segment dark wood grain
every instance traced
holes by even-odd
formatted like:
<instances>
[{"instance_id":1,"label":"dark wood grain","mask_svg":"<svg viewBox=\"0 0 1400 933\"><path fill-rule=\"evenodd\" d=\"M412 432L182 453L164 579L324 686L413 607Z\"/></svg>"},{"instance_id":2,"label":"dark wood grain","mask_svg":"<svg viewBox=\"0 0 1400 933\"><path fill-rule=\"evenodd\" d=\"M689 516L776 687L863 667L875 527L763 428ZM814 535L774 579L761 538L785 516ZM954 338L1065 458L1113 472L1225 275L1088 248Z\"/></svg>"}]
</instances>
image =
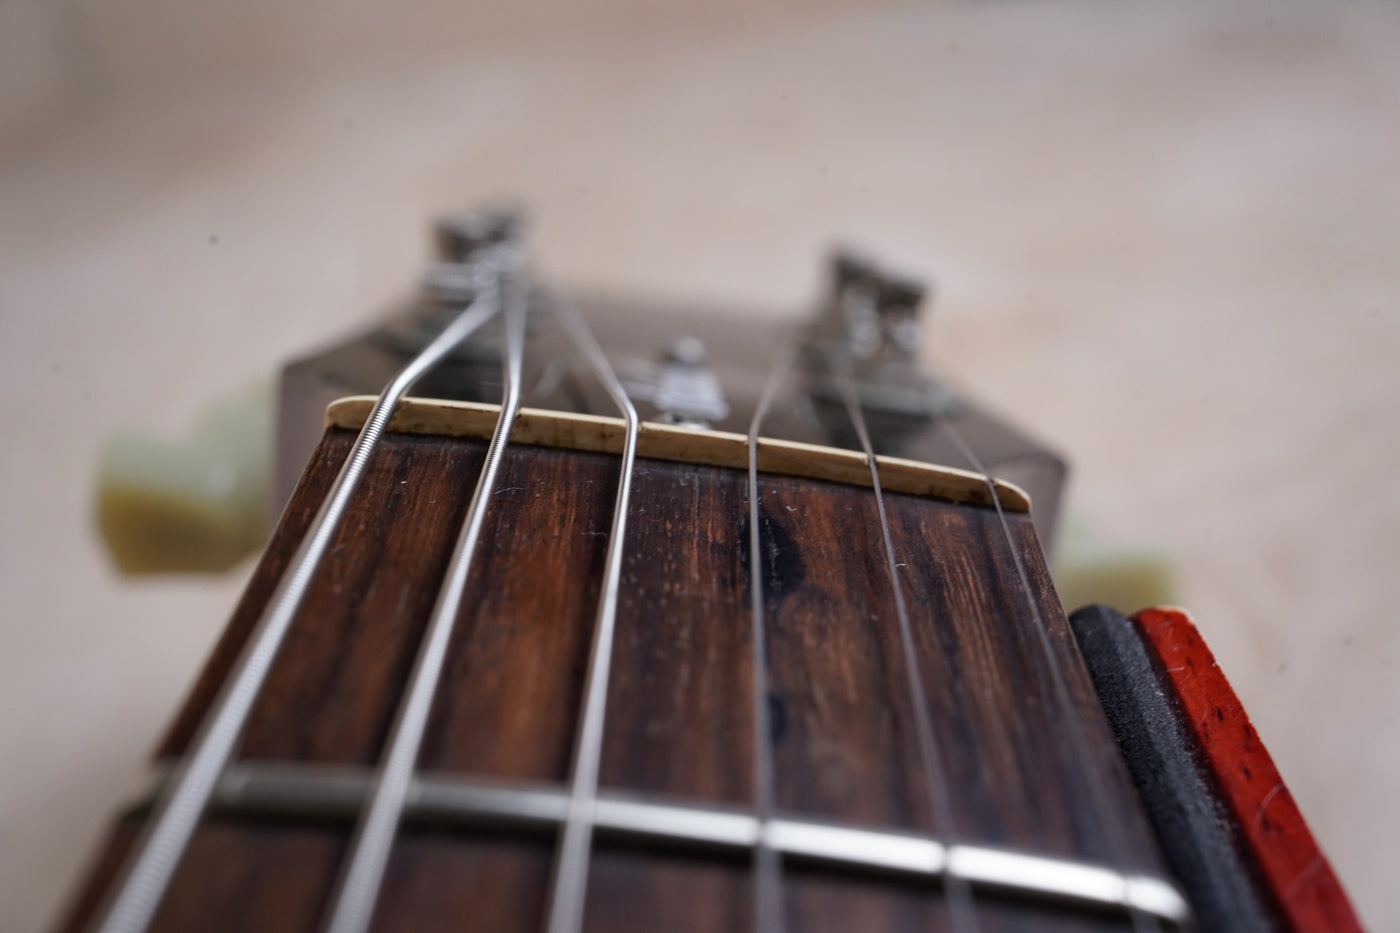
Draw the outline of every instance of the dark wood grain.
<instances>
[{"instance_id":1,"label":"dark wood grain","mask_svg":"<svg viewBox=\"0 0 1400 933\"><path fill-rule=\"evenodd\" d=\"M776 805L781 810L852 822L932 830L933 819L923 784L913 702L902 652L894 592L890 582L875 497L852 487L770 478L760 488L760 515L769 652Z\"/></svg>"},{"instance_id":2,"label":"dark wood grain","mask_svg":"<svg viewBox=\"0 0 1400 933\"><path fill-rule=\"evenodd\" d=\"M609 786L737 804L752 803L753 720L749 604L746 586L747 515L746 480L741 474L715 467L643 462L636 473L617 621L600 781Z\"/></svg>"},{"instance_id":3,"label":"dark wood grain","mask_svg":"<svg viewBox=\"0 0 1400 933\"><path fill-rule=\"evenodd\" d=\"M933 710L933 725L957 821L952 831L960 838L1160 870L1150 829L1136 806L1127 777L1048 580L1031 525L1024 515L1006 514L1009 538L994 510L947 507L899 495L887 495L894 548L914 632L923 683ZM1057 669L1072 707L1065 711L1054 680ZM1024 587L1011 550L1021 556L1029 591Z\"/></svg>"},{"instance_id":4,"label":"dark wood grain","mask_svg":"<svg viewBox=\"0 0 1400 933\"><path fill-rule=\"evenodd\" d=\"M690 933L722 933L753 928L751 873L747 862L682 856L670 851L629 850L602 845L594 852L585 911L585 930L589 933L624 930L683 931Z\"/></svg>"},{"instance_id":5,"label":"dark wood grain","mask_svg":"<svg viewBox=\"0 0 1400 933\"><path fill-rule=\"evenodd\" d=\"M484 455L480 444L458 445L427 437L392 456L374 458L304 600L298 624L293 625L255 705L241 746L243 758L371 765L376 760L385 741L466 507L462 491L471 489ZM337 436L333 444L340 459L349 448L350 436Z\"/></svg>"},{"instance_id":6,"label":"dark wood grain","mask_svg":"<svg viewBox=\"0 0 1400 933\"><path fill-rule=\"evenodd\" d=\"M537 933L542 927L553 854L553 841L541 837L447 833L408 828L396 843L372 926L373 933L435 933L468 929L504 933Z\"/></svg>"},{"instance_id":7,"label":"dark wood grain","mask_svg":"<svg viewBox=\"0 0 1400 933\"><path fill-rule=\"evenodd\" d=\"M583 680L606 550L619 467L615 456L585 453L565 458L549 449L514 445L507 449L485 524L420 759L421 767L499 777L561 781L566 777L575 740L576 707ZM470 486L458 494L470 497Z\"/></svg>"},{"instance_id":8,"label":"dark wood grain","mask_svg":"<svg viewBox=\"0 0 1400 933\"><path fill-rule=\"evenodd\" d=\"M915 709L875 499L869 489L766 474L760 478L761 537L777 806L783 811L812 817L955 834L958 838L1093 858L1160 871L1160 862L1058 608L1027 518L1010 516L1010 543L993 511L898 495L887 498L891 534L915 637L916 660L956 816L952 826L937 821L915 729ZM753 800L753 721L746 473L643 459L635 475L601 766L602 786L742 806ZM419 764L446 772L559 782L567 776L617 481L614 456L515 445L507 450ZM254 711L240 754L243 759L370 764L378 757L482 461L481 442L390 434L372 463ZM222 905L206 929L305 929L325 908L349 825L255 822L225 814L202 829L159 914L161 929L189 928L197 904ZM407 827L390 863L376 929L537 929L547 897L553 838ZM747 861L608 845L596 851L587 912L589 930L720 930L746 926L752 906ZM789 864L784 898L793 931L951 929L942 892L869 877L844 876ZM187 745L353 440L347 432L325 436L230 625L160 752L175 755ZM1124 929L1123 922L977 898L986 931ZM117 864L109 852L81 903L91 905ZM1027 590L1012 559L1012 542L1025 561ZM1061 705L1054 670L1062 676L1072 709ZM1036 630L1048 623L1050 653Z\"/></svg>"}]
</instances>

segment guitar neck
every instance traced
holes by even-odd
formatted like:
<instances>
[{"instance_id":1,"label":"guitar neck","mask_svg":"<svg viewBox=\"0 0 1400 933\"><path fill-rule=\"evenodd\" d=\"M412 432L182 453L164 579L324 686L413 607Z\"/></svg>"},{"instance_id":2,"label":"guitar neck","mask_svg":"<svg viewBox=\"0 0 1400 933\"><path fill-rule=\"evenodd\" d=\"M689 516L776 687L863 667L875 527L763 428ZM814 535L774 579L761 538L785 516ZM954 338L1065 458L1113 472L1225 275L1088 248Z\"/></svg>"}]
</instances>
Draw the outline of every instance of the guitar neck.
<instances>
[{"instance_id":1,"label":"guitar neck","mask_svg":"<svg viewBox=\"0 0 1400 933\"><path fill-rule=\"evenodd\" d=\"M872 853L838 837L832 851L794 852L780 882L794 929L918 929L951 909L945 889L911 865L884 865L883 851L915 839L980 851L1010 850L1057 865L1086 863L1154 878L1164 872L1051 590L1027 515L977 506L886 490L883 499L914 655L905 651L876 498L855 484L762 473L759 488L773 810L791 823L873 834ZM380 758L486 451L481 439L390 433L376 456L251 715L235 768L250 787L230 778L195 837L157 917L156 928L203 928L312 929L326 908L375 764ZM482 539L495 543L473 568L416 767L447 796L488 790L555 801L553 814L502 813L478 802L410 808L385 877L377 914L385 927L423 929L468 915L490 930L540 929L573 754L620 460L614 454L512 444L503 462ZM599 801L658 807L636 825L601 825L588 869L588 929L735 929L752 910L751 846L667 832L668 819L752 813L756 799L745 471L644 457L636 467L600 753ZM160 751L173 762L187 750L354 441L349 429L328 430L220 645ZM1024 891L1010 877L969 895L978 916L1002 929L1043 929L1049 915L1064 929L1103 929L1105 905ZM922 752L916 697L927 703L938 774ZM132 815L107 865L141 822Z\"/></svg>"},{"instance_id":2,"label":"guitar neck","mask_svg":"<svg viewBox=\"0 0 1400 933\"><path fill-rule=\"evenodd\" d=\"M908 327L921 291L848 258L837 263L833 300L760 380L723 381L694 343L676 342L651 369L621 377L575 310L530 288L510 238L482 236L428 290L456 309L414 343L410 328L388 332L418 354L375 402L337 405L225 635L159 752L167 773L149 809L127 815L68 925L71 929L328 929L687 930L1143 929L1185 923L1190 911L1167 871L1052 589L1025 494L986 472L997 432L918 368ZM424 369L446 361L461 394L502 393L500 406L400 402ZM939 436L972 470L949 469L888 455L926 452ZM609 421L591 411L600 390L626 417ZM570 340L573 362L540 350Z\"/></svg>"}]
</instances>

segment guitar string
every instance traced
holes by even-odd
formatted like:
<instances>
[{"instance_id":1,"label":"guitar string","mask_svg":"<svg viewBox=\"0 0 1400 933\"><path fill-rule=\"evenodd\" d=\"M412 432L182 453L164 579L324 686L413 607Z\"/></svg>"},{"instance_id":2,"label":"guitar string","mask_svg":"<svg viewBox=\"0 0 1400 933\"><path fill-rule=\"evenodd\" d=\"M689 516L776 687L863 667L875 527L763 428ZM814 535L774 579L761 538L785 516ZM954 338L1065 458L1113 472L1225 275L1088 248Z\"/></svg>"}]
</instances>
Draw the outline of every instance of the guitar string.
<instances>
[{"instance_id":1,"label":"guitar string","mask_svg":"<svg viewBox=\"0 0 1400 933\"><path fill-rule=\"evenodd\" d=\"M485 519L519 405L524 333L528 302L525 284L518 280L518 267L505 277L501 289L505 320L504 387L500 413L455 547L392 730L388 750L380 766L352 842L326 929L331 933L361 933L369 927L415 773L416 765Z\"/></svg>"},{"instance_id":2,"label":"guitar string","mask_svg":"<svg viewBox=\"0 0 1400 933\"><path fill-rule=\"evenodd\" d=\"M582 928L608 687L621 571L640 419L622 384L580 313L569 301L557 296L551 305L618 408L623 412L626 424L619 482L604 569L603 582L583 696L584 700L566 816L556 858L547 925L548 933L577 933Z\"/></svg>"},{"instance_id":3,"label":"guitar string","mask_svg":"<svg viewBox=\"0 0 1400 933\"><path fill-rule=\"evenodd\" d=\"M847 413L856 431L869 465L888 571L893 590L909 689L914 707L917 738L935 819L935 837L951 852L955 831L954 814L947 778L934 734L920 665L914 645L910 614L903 593L879 475L878 463L854 380L853 367L848 353L842 353L839 358L843 370L838 379ZM945 876L945 891L952 928L975 932L981 929L972 893L967 881L949 871Z\"/></svg>"},{"instance_id":4,"label":"guitar string","mask_svg":"<svg viewBox=\"0 0 1400 933\"><path fill-rule=\"evenodd\" d=\"M225 765L278 648L285 632L309 585L311 574L315 571L387 423L400 400L418 379L489 319L499 309L494 297L487 301L488 290L483 290L449 327L400 373L381 394L332 488L279 585L236 668L236 673L216 705L217 714L196 742L196 751L179 770L178 776L166 786L171 788L168 799L156 803L149 836L138 845L139 860L130 870L100 929L107 930L145 930L211 794L213 783L199 795L200 777L210 771L208 761L219 759L213 769L215 781ZM600 371L606 386L615 399L621 398L628 424L628 437L625 448L623 477L619 491L619 507L614 516L614 541L620 543L622 535L618 533L625 524L625 509L621 508L628 492L637 423L636 414L591 335L584 329L580 343L589 342L606 369ZM988 486L1023 589L1041 628L1039 633L1047 655L1053 655L1042 617L1030 593L1028 581L1001 506L994 481L951 424L943 423L946 431ZM908 615L897 578L887 519L878 479L878 470L859 405L854 410L859 418L855 425L870 463L905 645L906 663L912 660ZM751 547L755 596L755 619L761 612L761 569L759 565L756 484L756 437L761 420L769 404L769 390L778 380L771 379L749 430ZM589 730L587 713L583 731L593 731L592 782L585 796L590 807L596 797L598 748L601 742L602 716L599 711L596 730ZM614 615L621 548L610 546L608 579L611 607L599 612ZM584 825L582 865L573 873L576 877L586 873L591 819L581 820ZM377 892L398 818L396 811L389 826L389 835L374 885ZM576 883L578 898L574 924L560 929L578 929L582 919L582 884ZM590 667L588 695L592 700L599 647L595 639L594 662ZM1062 704L1068 706L1070 702L1058 670L1051 664ZM768 708L756 688L756 718L766 723ZM576 767L575 794L570 806L570 823L575 824L574 806L578 799L580 769ZM926 709L919 701L921 741L927 724ZM601 694L606 695L606 657L598 683ZM406 791L416 753L416 745L402 783ZM364 929L371 918L366 914L362 925L345 927L333 925L331 929ZM181 824L190 823L180 842L172 843ZM496 432L509 430L504 408ZM755 629L755 655L763 653L762 640ZM911 683L917 695L923 693L911 666ZM519 353L511 355L517 369L513 380L518 388ZM180 818L191 809L191 800L195 800L193 820ZM760 841L760 855L765 848L777 863L775 853ZM781 926L760 926L759 929L781 929ZM395 811L401 810L403 799L401 794ZM587 746L581 743L580 762ZM227 749L218 755L219 747L227 744ZM518 406L518 389L512 410ZM550 930L556 929L552 913ZM611 642L611 618L607 640ZM561 850L561 869L566 852ZM560 899L556 885L555 904ZM426 693L430 705L432 689ZM165 858L152 857L169 852ZM373 909L373 893L368 906ZM382 790L376 790L376 803ZM756 734L766 736L766 729ZM848 396L847 409L852 410Z\"/></svg>"},{"instance_id":5,"label":"guitar string","mask_svg":"<svg viewBox=\"0 0 1400 933\"><path fill-rule=\"evenodd\" d=\"M756 933L781 933L785 928L781 883L781 860L768 841L768 826L773 814L775 792L767 677L768 664L767 641L764 612L763 563L757 472L757 447L761 426L779 386L793 364L797 331L794 327L783 338L750 424L747 443L751 614L752 682L754 714L754 788L755 812L758 822L753 879L755 895L754 925Z\"/></svg>"},{"instance_id":6,"label":"guitar string","mask_svg":"<svg viewBox=\"0 0 1400 933\"><path fill-rule=\"evenodd\" d=\"M138 933L148 927L240 737L292 621L386 427L404 394L426 373L498 312L499 303L487 268L482 267L477 295L439 336L430 343L383 389L333 484L305 534L191 746L157 802L120 881L101 912L96 929L103 933Z\"/></svg>"},{"instance_id":7,"label":"guitar string","mask_svg":"<svg viewBox=\"0 0 1400 933\"><path fill-rule=\"evenodd\" d=\"M1034 596L1023 560L1011 533L995 480L949 417L938 414L934 422L949 438L975 472L980 474L988 489L1003 537L1012 559L1020 587L1035 622L1034 627L1049 669L1056 703L1060 706L1071 732L1071 738L1081 761L1092 761L1092 746L1078 716L1060 667L1047 623ZM1096 766L1088 770L1095 819L1117 853L1125 878L1129 877L1130 845L1122 815L1113 816L1109 811L1108 787ZM1147 915L1125 896L1134 930L1138 933L1154 933L1162 928L1156 919Z\"/></svg>"}]
</instances>

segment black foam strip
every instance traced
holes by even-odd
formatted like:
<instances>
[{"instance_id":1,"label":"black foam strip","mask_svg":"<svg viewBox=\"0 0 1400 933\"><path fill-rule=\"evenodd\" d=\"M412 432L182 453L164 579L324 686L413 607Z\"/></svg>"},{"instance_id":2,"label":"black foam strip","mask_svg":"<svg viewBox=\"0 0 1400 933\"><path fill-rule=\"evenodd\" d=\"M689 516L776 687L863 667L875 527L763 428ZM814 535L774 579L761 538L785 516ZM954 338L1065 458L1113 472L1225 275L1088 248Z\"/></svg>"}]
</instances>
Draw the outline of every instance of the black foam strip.
<instances>
[{"instance_id":1,"label":"black foam strip","mask_svg":"<svg viewBox=\"0 0 1400 933\"><path fill-rule=\"evenodd\" d=\"M1156 659L1131 622L1111 608L1094 604L1071 613L1070 623L1104 709L1167 859L1195 910L1198 929L1204 933L1245 933L1286 929L1265 888L1255 873L1237 826L1223 803L1194 736L1182 721L1180 707Z\"/></svg>"}]
</instances>

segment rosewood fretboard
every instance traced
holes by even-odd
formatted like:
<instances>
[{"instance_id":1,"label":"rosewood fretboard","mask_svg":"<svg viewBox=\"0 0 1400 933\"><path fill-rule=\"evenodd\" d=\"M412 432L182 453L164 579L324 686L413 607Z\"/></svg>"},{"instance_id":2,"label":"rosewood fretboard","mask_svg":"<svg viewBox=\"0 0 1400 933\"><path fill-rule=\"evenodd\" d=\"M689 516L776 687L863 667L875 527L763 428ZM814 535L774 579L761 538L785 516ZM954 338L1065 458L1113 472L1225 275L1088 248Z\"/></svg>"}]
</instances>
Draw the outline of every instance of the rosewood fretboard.
<instances>
[{"instance_id":1,"label":"rosewood fretboard","mask_svg":"<svg viewBox=\"0 0 1400 933\"><path fill-rule=\"evenodd\" d=\"M1008 538L994 509L886 491L889 529L953 825L939 825L931 799L875 495L864 487L761 472L758 485L775 815L1078 860L1163 878L1157 850L1064 620L1026 513L1007 513ZM600 795L744 815L754 804L748 473L738 469L643 459L634 475L602 746ZM557 804L568 775L620 468L615 454L513 444L507 448L418 766L445 786L523 788ZM348 794L379 758L486 448L480 439L390 433L381 442L254 709L236 765L270 774L340 774ZM193 839L153 923L158 930L306 930L323 918L352 830L354 810L245 798L220 796ZM406 813L374 917L374 929L537 931L546 911L559 821L461 810L445 814L425 804ZM752 929L754 892L749 850L619 830L599 823L590 860L584 926L589 931L714 931ZM781 900L788 930L954 930L943 883L790 853L781 859ZM162 760L183 752L352 444L351 431L327 431L226 633L161 748ZM1135 918L973 885L969 888L980 931L1131 929ZM65 930L85 926L145 817L139 810L121 820Z\"/></svg>"}]
</instances>

